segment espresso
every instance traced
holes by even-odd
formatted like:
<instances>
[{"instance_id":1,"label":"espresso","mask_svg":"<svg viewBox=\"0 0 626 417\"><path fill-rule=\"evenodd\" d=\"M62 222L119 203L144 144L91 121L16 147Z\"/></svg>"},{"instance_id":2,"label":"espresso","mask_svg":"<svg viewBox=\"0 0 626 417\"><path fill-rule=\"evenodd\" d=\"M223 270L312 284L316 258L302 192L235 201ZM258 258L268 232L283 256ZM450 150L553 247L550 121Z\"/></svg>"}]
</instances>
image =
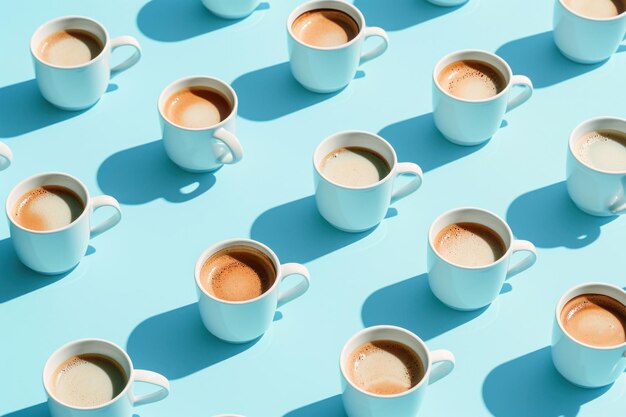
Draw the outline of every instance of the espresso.
<instances>
[{"instance_id":1,"label":"espresso","mask_svg":"<svg viewBox=\"0 0 626 417\"><path fill-rule=\"evenodd\" d=\"M75 66L84 64L90 61L99 55L103 49L103 45L99 38L93 34L83 30L69 29L67 30L57 31L46 37L39 47L38 55L41 60L50 64L58 66Z\"/></svg>"},{"instance_id":2,"label":"espresso","mask_svg":"<svg viewBox=\"0 0 626 417\"><path fill-rule=\"evenodd\" d=\"M484 100L499 94L506 86L506 81L504 76L493 66L485 62L473 60L460 60L452 63L443 68L438 75L438 83L442 89L446 91L450 94L459 98L469 100Z\"/></svg>"},{"instance_id":3,"label":"espresso","mask_svg":"<svg viewBox=\"0 0 626 417\"><path fill-rule=\"evenodd\" d=\"M13 211L13 217L16 223L27 229L38 231L46 231L58 229L67 226L76 220L84 211L85 205L79 196L74 192L66 187L53 185L47 185L32 189L18 199Z\"/></svg>"},{"instance_id":4,"label":"espresso","mask_svg":"<svg viewBox=\"0 0 626 417\"><path fill-rule=\"evenodd\" d=\"M292 31L297 38L302 42L309 45L319 47L333 47L342 45L349 42L357 36L359 32L359 27L356 21L349 15L341 11L332 9L316 9L304 13L295 19L292 25Z\"/></svg>"},{"instance_id":5,"label":"espresso","mask_svg":"<svg viewBox=\"0 0 626 417\"><path fill-rule=\"evenodd\" d=\"M626 133L613 130L600 130L587 133L576 141L573 148L576 155L580 160L597 169L607 171L615 171L622 172L626 171Z\"/></svg>"},{"instance_id":6,"label":"espresso","mask_svg":"<svg viewBox=\"0 0 626 417\"><path fill-rule=\"evenodd\" d=\"M320 165L320 170L326 178L341 185L353 187L366 186L374 184L385 178L390 173L391 169L386 159L374 151L360 147L346 147L336 149L325 156Z\"/></svg>"},{"instance_id":7,"label":"espresso","mask_svg":"<svg viewBox=\"0 0 626 417\"><path fill-rule=\"evenodd\" d=\"M124 370L117 362L110 358L99 354L84 354L71 357L61 364L53 373L51 383L53 397L58 400L68 405L76 407L95 407L108 402L118 396L124 389L128 382L128 378Z\"/></svg>"},{"instance_id":8,"label":"espresso","mask_svg":"<svg viewBox=\"0 0 626 417\"><path fill-rule=\"evenodd\" d=\"M373 394L382 395L391 395L405 392L419 383L425 375L425 368L418 354L409 347L399 342L388 340L378 340L365 343L358 347L351 353L347 369L348 377L354 385Z\"/></svg>"},{"instance_id":9,"label":"espresso","mask_svg":"<svg viewBox=\"0 0 626 417\"><path fill-rule=\"evenodd\" d=\"M452 224L442 229L437 235L434 241L435 248L441 257L452 263L467 267L478 267L488 265L500 259L505 253L507 249L505 244L500 235L490 228L481 224L469 222L461 222Z\"/></svg>"},{"instance_id":10,"label":"espresso","mask_svg":"<svg viewBox=\"0 0 626 417\"><path fill-rule=\"evenodd\" d=\"M223 94L214 89L206 87L188 87L180 90L171 95L167 100L164 107L164 114L166 118L175 124L189 128L208 128L221 122L227 118L233 110L231 103Z\"/></svg>"},{"instance_id":11,"label":"espresso","mask_svg":"<svg viewBox=\"0 0 626 417\"><path fill-rule=\"evenodd\" d=\"M201 269L200 276L201 285L207 292L219 299L227 301L245 301L258 297L271 288L275 281L277 272L273 262L269 257L258 250L244 246L237 246L218 251L207 259Z\"/></svg>"},{"instance_id":12,"label":"espresso","mask_svg":"<svg viewBox=\"0 0 626 417\"><path fill-rule=\"evenodd\" d=\"M563 0L564 4L573 11L581 15L592 18L610 18L618 15L622 13L626 10L626 6L624 0Z\"/></svg>"},{"instance_id":13,"label":"espresso","mask_svg":"<svg viewBox=\"0 0 626 417\"><path fill-rule=\"evenodd\" d=\"M582 294L569 301L562 310L560 316L561 322L567 333L578 341L594 346L603 347L615 346L626 342L626 306L617 300L609 296L598 294Z\"/></svg>"}]
</instances>

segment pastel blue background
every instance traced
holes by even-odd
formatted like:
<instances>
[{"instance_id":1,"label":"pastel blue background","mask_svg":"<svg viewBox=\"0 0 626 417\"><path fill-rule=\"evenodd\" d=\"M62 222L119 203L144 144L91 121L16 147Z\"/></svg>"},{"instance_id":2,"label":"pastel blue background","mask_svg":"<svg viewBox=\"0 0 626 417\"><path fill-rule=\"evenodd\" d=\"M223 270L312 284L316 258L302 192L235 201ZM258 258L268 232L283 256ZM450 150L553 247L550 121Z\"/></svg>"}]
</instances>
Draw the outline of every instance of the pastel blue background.
<instances>
[{"instance_id":1,"label":"pastel blue background","mask_svg":"<svg viewBox=\"0 0 626 417\"><path fill-rule=\"evenodd\" d=\"M287 62L285 20L298 1L271 0L244 21L224 21L210 15L198 0L52 1L1 1L0 7L0 139L14 148L15 163L0 175L0 197L3 202L14 184L32 174L51 170L69 172L84 181L93 195L107 193L122 203L124 218L116 228L92 240L89 253L75 270L50 279L26 270L15 257L6 222L0 222L0 416L47 417L41 374L46 358L61 345L76 338L95 337L112 340L127 349L136 367L159 371L171 380L171 394L167 400L135 409L140 417L201 417L230 412L252 417L343 417L337 357L346 339L365 326L394 323L416 332L432 349L447 348L457 356L455 372L429 388L420 416L467 416L528 417L579 416L612 417L626 414L626 377L607 389L583 390L566 383L552 367L549 348L555 304L565 290L584 281L600 280L624 286L626 218L593 218L577 210L566 196L564 177L566 144L570 131L582 120L599 115L625 116L624 81L626 54L619 53L603 65L581 66L560 57L551 40L552 1L474 0L459 8L438 8L420 0L356 0L369 25L385 27L391 39L387 54L365 65L350 87L332 96L307 93L291 77ZM256 343L237 346L221 343L204 330L197 311L192 268L199 254L213 242L234 237L251 237L271 246L283 262L302 262L311 270L312 284L308 294L281 309L270 331ZM445 210L468 205L483 207L504 216L517 238L532 240L540 252L536 266L508 281L496 302L481 312L459 313L442 306L429 291L425 274L426 234L431 221ZM318 143L333 132L356 128L379 133L393 144L401 161L416 161L425 171L424 185L418 192L396 204L377 230L356 235L337 232L318 216L312 196L312 152ZM44 21L67 14L83 14L103 22L111 36L134 35L145 52L139 64L113 79L108 93L91 110L75 113L58 111L43 101L36 88L29 50L30 35ZM447 143L435 130L431 115L431 70L442 55L464 48L478 48L496 52L510 63L514 73L529 75L537 88L531 100L506 116L505 126L483 147L463 148ZM167 160L162 145L155 101L163 87L177 78L194 74L213 75L232 83L240 99L238 134L246 152L242 162L207 175L186 174ZM114 62L118 62L131 51L116 50ZM104 208L96 220L110 214Z\"/></svg>"}]
</instances>

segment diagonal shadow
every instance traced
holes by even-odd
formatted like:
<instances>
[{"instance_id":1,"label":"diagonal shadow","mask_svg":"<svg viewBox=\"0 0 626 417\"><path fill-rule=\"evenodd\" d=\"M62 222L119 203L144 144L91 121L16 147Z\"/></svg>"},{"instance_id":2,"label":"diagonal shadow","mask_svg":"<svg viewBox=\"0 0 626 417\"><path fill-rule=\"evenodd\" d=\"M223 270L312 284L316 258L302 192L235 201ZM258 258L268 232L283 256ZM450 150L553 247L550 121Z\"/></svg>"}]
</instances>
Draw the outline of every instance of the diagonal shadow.
<instances>
[{"instance_id":1,"label":"diagonal shadow","mask_svg":"<svg viewBox=\"0 0 626 417\"><path fill-rule=\"evenodd\" d=\"M483 384L482 392L484 401L491 414L497 417L575 417L583 405L593 400L606 392L610 388L590 389L577 387L569 383L559 375L552 363L550 346L546 346L498 366L488 374Z\"/></svg>"},{"instance_id":2,"label":"diagonal shadow","mask_svg":"<svg viewBox=\"0 0 626 417\"><path fill-rule=\"evenodd\" d=\"M616 219L618 217L598 217L589 215L579 210L571 200L567 192L566 183L563 181L534 190L521 195L512 202L507 211L506 218L517 238L529 240L538 247L547 248L563 247L572 248L582 248L596 241L600 236L602 226Z\"/></svg>"},{"instance_id":3,"label":"diagonal shadow","mask_svg":"<svg viewBox=\"0 0 626 417\"><path fill-rule=\"evenodd\" d=\"M388 31L393 31L402 30L410 27L439 17L454 11L462 6L446 7L442 7L434 5L425 0L394 0L391 6L389 0L355 0L354 5L361 10L365 17L368 26L379 26Z\"/></svg>"},{"instance_id":4,"label":"diagonal shadow","mask_svg":"<svg viewBox=\"0 0 626 417\"><path fill-rule=\"evenodd\" d=\"M46 401L41 403L5 414L1 417L48 417L50 416Z\"/></svg>"},{"instance_id":5,"label":"diagonal shadow","mask_svg":"<svg viewBox=\"0 0 626 417\"><path fill-rule=\"evenodd\" d=\"M195 174L182 170L169 160L166 154L161 139L133 147L116 153L108 157L101 165L98 170L97 179L99 186L104 193L115 196L120 203L129 205L144 204L160 198L165 199L170 202L177 203L188 201L206 192L216 183L214 173Z\"/></svg>"},{"instance_id":6,"label":"diagonal shadow","mask_svg":"<svg viewBox=\"0 0 626 417\"><path fill-rule=\"evenodd\" d=\"M554 43L552 30L511 41L501 46L495 53L507 61L515 74L525 75L531 79L534 87L539 88L548 87L581 75L600 67L603 63L588 65L578 64L564 57Z\"/></svg>"},{"instance_id":7,"label":"diagonal shadow","mask_svg":"<svg viewBox=\"0 0 626 417\"><path fill-rule=\"evenodd\" d=\"M242 344L232 344L221 341L206 330L201 319L197 303L193 303L146 319L133 330L127 342L127 350L137 368L152 370L162 374L171 380L185 377L238 354L253 346L258 340Z\"/></svg>"},{"instance_id":8,"label":"diagonal shadow","mask_svg":"<svg viewBox=\"0 0 626 417\"><path fill-rule=\"evenodd\" d=\"M378 134L391 143L395 150L400 161L412 161L417 163L425 173L473 153L483 148L486 143L475 146L460 146L453 144L444 138L435 126L432 113L428 113L392 124L382 129Z\"/></svg>"},{"instance_id":9,"label":"diagonal shadow","mask_svg":"<svg viewBox=\"0 0 626 417\"><path fill-rule=\"evenodd\" d=\"M346 417L342 402L341 395L340 394L312 403L289 412L283 416L285 417Z\"/></svg>"}]
</instances>

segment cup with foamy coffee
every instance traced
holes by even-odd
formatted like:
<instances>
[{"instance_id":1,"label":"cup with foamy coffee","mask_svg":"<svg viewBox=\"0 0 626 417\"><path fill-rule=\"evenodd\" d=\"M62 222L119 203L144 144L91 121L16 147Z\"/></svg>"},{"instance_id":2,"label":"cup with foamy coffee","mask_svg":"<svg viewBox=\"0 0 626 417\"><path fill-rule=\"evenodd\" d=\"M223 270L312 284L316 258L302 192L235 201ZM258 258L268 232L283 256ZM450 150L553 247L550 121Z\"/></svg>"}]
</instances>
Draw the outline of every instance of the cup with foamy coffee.
<instances>
[{"instance_id":1,"label":"cup with foamy coffee","mask_svg":"<svg viewBox=\"0 0 626 417\"><path fill-rule=\"evenodd\" d=\"M296 80L309 90L318 93L328 93L337 91L347 86L355 76L358 66L383 54L388 47L388 36L383 29L376 27L367 27L362 13L353 5L343 1L331 0L316 1L300 4L288 17L287 24L289 60L292 73ZM379 37L383 43L366 53L362 53L364 40L371 37Z\"/></svg>"},{"instance_id":2,"label":"cup with foamy coffee","mask_svg":"<svg viewBox=\"0 0 626 417\"><path fill-rule=\"evenodd\" d=\"M394 149L386 140L375 134L363 131L344 131L332 135L322 141L315 150L313 158L314 170L315 199L319 213L334 227L347 232L361 232L377 226L384 218L390 205L414 192L421 186L423 179L422 171L418 165L410 162L398 162ZM410 182L394 189L395 180L401 176L413 177Z\"/></svg>"},{"instance_id":3,"label":"cup with foamy coffee","mask_svg":"<svg viewBox=\"0 0 626 417\"><path fill-rule=\"evenodd\" d=\"M0 143L0 171L4 170L4 169L8 168L11 163L13 158L13 154L10 148L5 144L1 142Z\"/></svg>"},{"instance_id":4,"label":"cup with foamy coffee","mask_svg":"<svg viewBox=\"0 0 626 417\"><path fill-rule=\"evenodd\" d=\"M455 144L467 146L477 145L490 139L500 127L505 113L524 103L531 97L533 90L532 82L527 77L520 75L513 75L509 65L501 58L489 52L477 50L463 50L446 55L435 66L433 72L432 93L433 115L436 126L443 136ZM514 87L518 87L521 91L517 94L513 93Z\"/></svg>"},{"instance_id":5,"label":"cup with foamy coffee","mask_svg":"<svg viewBox=\"0 0 626 417\"><path fill-rule=\"evenodd\" d=\"M234 164L240 161L243 156L243 148L235 134L238 103L237 95L230 85L216 78L207 76L191 76L174 81L163 90L158 99L158 108L165 150L169 158L182 169L195 173L210 172L218 169L224 164Z\"/></svg>"},{"instance_id":6,"label":"cup with foamy coffee","mask_svg":"<svg viewBox=\"0 0 626 417\"><path fill-rule=\"evenodd\" d=\"M43 383L48 399L48 407L52 417L132 417L134 406L155 402L165 398L169 393L169 382L165 377L155 372L135 369L128 354L114 343L100 339L81 339L66 344L51 355L44 366L43 375ZM142 382L160 387L155 391L141 395L134 394L132 387L134 382Z\"/></svg>"},{"instance_id":7,"label":"cup with foamy coffee","mask_svg":"<svg viewBox=\"0 0 626 417\"><path fill-rule=\"evenodd\" d=\"M536 248L531 242L523 240L515 240L508 224L496 214L482 209L469 207L451 210L441 215L431 224L428 234L427 259L428 279L431 290L438 299L450 307L459 310L475 310L487 306L496 299L505 280L531 267L536 261ZM512 255L520 250L529 254L513 266L509 266Z\"/></svg>"},{"instance_id":8,"label":"cup with foamy coffee","mask_svg":"<svg viewBox=\"0 0 626 417\"><path fill-rule=\"evenodd\" d=\"M604 61L611 57L622 43L626 32L626 0L555 0L553 19L553 33L555 44L564 56L573 61L584 64L591 64Z\"/></svg>"},{"instance_id":9,"label":"cup with foamy coffee","mask_svg":"<svg viewBox=\"0 0 626 417\"><path fill-rule=\"evenodd\" d=\"M606 283L592 282L579 285L569 290L561 297L556 306L555 317L552 335L552 357L554 365L561 375L575 385L588 388L596 388L611 384L623 375L626 368L626 291L616 286Z\"/></svg>"},{"instance_id":10,"label":"cup with foamy coffee","mask_svg":"<svg viewBox=\"0 0 626 417\"><path fill-rule=\"evenodd\" d=\"M256 339L265 333L271 325L277 308L303 295L309 289L309 273L305 266L295 263L281 264L273 251L262 243L248 239L231 239L212 245L202 253L195 265L195 280L200 313L205 327L218 338L231 343L243 343ZM280 290L280 285L284 278L291 275L299 275L301 279L296 285L286 290Z\"/></svg>"},{"instance_id":11,"label":"cup with foamy coffee","mask_svg":"<svg viewBox=\"0 0 626 417\"><path fill-rule=\"evenodd\" d=\"M104 195L91 197L85 185L76 178L68 174L56 172L36 174L24 180L14 187L7 198L5 209L9 224L11 239L17 255L21 262L35 271L45 274L58 274L66 272L75 267L86 253L90 239L115 226L121 219L121 209L118 202L113 197ZM106 206L114 208L114 213L107 219L95 226L90 223L94 210Z\"/></svg>"},{"instance_id":12,"label":"cup with foamy coffee","mask_svg":"<svg viewBox=\"0 0 626 417\"><path fill-rule=\"evenodd\" d=\"M385 325L369 327L360 331L350 338L343 348L340 355L340 365L342 388L342 398L345 410L349 417L365 417L416 416L429 385L448 375L453 370L455 362L454 354L446 350L430 351L424 342L417 336L408 330L394 326Z\"/></svg>"},{"instance_id":13,"label":"cup with foamy coffee","mask_svg":"<svg viewBox=\"0 0 626 417\"><path fill-rule=\"evenodd\" d=\"M222 18L229 19L240 19L249 15L256 10L260 3L260 0L202 0L202 2L206 8L214 14Z\"/></svg>"},{"instance_id":14,"label":"cup with foamy coffee","mask_svg":"<svg viewBox=\"0 0 626 417\"><path fill-rule=\"evenodd\" d=\"M141 56L141 48L137 40L129 35L110 39L107 31L103 25L91 18L80 16L65 16L46 22L34 32L30 44L37 83L44 98L55 106L67 110L81 110L91 107L100 99L107 89L111 75L126 70L138 62ZM132 46L134 53L118 65L110 67L111 52L122 46Z\"/></svg>"},{"instance_id":15,"label":"cup with foamy coffee","mask_svg":"<svg viewBox=\"0 0 626 417\"><path fill-rule=\"evenodd\" d=\"M595 216L612 216L626 213L626 119L614 117L597 117L581 123L570 134L566 166L566 181L568 193L573 201L582 211Z\"/></svg>"}]
</instances>

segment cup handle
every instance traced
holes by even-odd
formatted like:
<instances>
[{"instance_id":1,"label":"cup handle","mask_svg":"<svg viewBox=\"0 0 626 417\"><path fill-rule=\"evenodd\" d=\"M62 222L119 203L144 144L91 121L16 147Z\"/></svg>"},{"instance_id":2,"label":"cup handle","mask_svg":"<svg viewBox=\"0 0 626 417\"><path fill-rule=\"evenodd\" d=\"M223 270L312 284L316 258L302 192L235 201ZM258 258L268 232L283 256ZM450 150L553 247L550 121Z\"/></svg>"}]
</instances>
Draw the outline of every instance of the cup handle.
<instances>
[{"instance_id":1,"label":"cup handle","mask_svg":"<svg viewBox=\"0 0 626 417\"><path fill-rule=\"evenodd\" d=\"M238 139L235 135L224 128L220 128L214 132L213 137L218 140L225 144L229 151L227 154L220 157L220 162L224 164L234 164L238 162L242 159L243 155L243 149L241 144Z\"/></svg>"},{"instance_id":2,"label":"cup handle","mask_svg":"<svg viewBox=\"0 0 626 417\"><path fill-rule=\"evenodd\" d=\"M364 38L366 39L374 36L382 38L383 42L379 45L373 49L362 55L360 59L360 65L375 58L383 54L388 48L389 40L387 33L381 28L377 27L366 27L364 31Z\"/></svg>"},{"instance_id":3,"label":"cup handle","mask_svg":"<svg viewBox=\"0 0 626 417\"><path fill-rule=\"evenodd\" d=\"M91 228L90 237L93 238L110 229L119 223L121 219L122 215L121 209L119 204L117 200L110 196L104 195L96 196L91 199L91 206L94 211L101 207L105 206L109 206L113 207L116 211L116 213L96 226Z\"/></svg>"},{"instance_id":4,"label":"cup handle","mask_svg":"<svg viewBox=\"0 0 626 417\"><path fill-rule=\"evenodd\" d=\"M415 177L412 181L393 192L391 198L391 204L392 204L414 192L419 188L420 188L423 182L423 173L421 169L417 164L408 162L398 163L395 173L396 177L403 175L410 175Z\"/></svg>"},{"instance_id":5,"label":"cup handle","mask_svg":"<svg viewBox=\"0 0 626 417\"><path fill-rule=\"evenodd\" d=\"M134 370L135 378L134 376L134 381L149 383L161 387L160 389L154 392L138 396L132 394L132 402L134 406L155 402L163 399L168 396L170 389L169 381L163 376L155 372L144 370Z\"/></svg>"},{"instance_id":6,"label":"cup handle","mask_svg":"<svg viewBox=\"0 0 626 417\"><path fill-rule=\"evenodd\" d=\"M519 86L524 87L522 91L514 97L510 99L507 104L506 112L510 111L527 101L532 95L534 90L532 82L528 77L521 75L513 75L510 82L511 82L512 86Z\"/></svg>"},{"instance_id":7,"label":"cup handle","mask_svg":"<svg viewBox=\"0 0 626 417\"><path fill-rule=\"evenodd\" d=\"M11 163L12 162L13 154L10 148L5 144L1 142L0 143L0 170L2 170L9 167Z\"/></svg>"},{"instance_id":8,"label":"cup handle","mask_svg":"<svg viewBox=\"0 0 626 417\"><path fill-rule=\"evenodd\" d=\"M611 205L609 209L613 214L618 215L626 214L626 177L625 175L622 179L622 184L624 188L624 195Z\"/></svg>"},{"instance_id":9,"label":"cup handle","mask_svg":"<svg viewBox=\"0 0 626 417\"><path fill-rule=\"evenodd\" d=\"M303 265L295 263L289 263L281 265L282 276L278 279L282 280L287 276L296 274L301 276L302 280L294 287L286 291L280 293L278 300L278 307L279 307L303 295L308 289L310 285L310 275L308 269Z\"/></svg>"},{"instance_id":10,"label":"cup handle","mask_svg":"<svg viewBox=\"0 0 626 417\"><path fill-rule=\"evenodd\" d=\"M431 363L433 367L430 375L428 383L432 384L443 378L451 373L455 366L455 357L450 351L446 350L437 350L430 353L431 359ZM434 365L438 363L441 363L435 367Z\"/></svg>"},{"instance_id":11,"label":"cup handle","mask_svg":"<svg viewBox=\"0 0 626 417\"><path fill-rule=\"evenodd\" d=\"M516 240L512 242L511 247L512 253L515 253L519 251L525 251L529 253L528 256L523 259L516 264L512 267L510 267L507 273L506 279L510 278L527 269L535 263L537 259L536 247L530 241L522 240Z\"/></svg>"},{"instance_id":12,"label":"cup handle","mask_svg":"<svg viewBox=\"0 0 626 417\"><path fill-rule=\"evenodd\" d=\"M111 77L131 67L137 63L140 59L142 54L142 50L140 44L134 37L130 36L121 36L116 38L111 41L111 50L113 51L119 47L124 46L132 46L135 50L133 54L125 60L111 69Z\"/></svg>"}]
</instances>

